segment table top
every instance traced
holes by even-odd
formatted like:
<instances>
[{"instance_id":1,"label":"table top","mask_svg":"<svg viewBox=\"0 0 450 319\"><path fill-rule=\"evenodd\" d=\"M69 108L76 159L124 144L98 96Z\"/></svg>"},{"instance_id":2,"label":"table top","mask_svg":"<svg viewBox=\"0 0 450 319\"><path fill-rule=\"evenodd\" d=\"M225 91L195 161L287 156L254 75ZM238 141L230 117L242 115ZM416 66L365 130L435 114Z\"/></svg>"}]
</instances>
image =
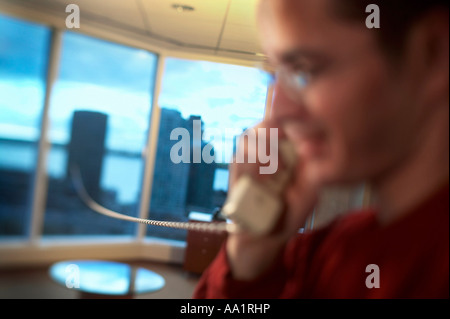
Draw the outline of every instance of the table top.
<instances>
[{"instance_id":1,"label":"table top","mask_svg":"<svg viewBox=\"0 0 450 319\"><path fill-rule=\"evenodd\" d=\"M162 289L165 284L164 278L160 275L147 269L133 266L123 263L99 260L72 260L68 261L64 261L53 264L50 268L49 273L52 279L58 283L69 288L92 294L113 295L119 296L122 295L139 294L153 292Z\"/></svg>"}]
</instances>

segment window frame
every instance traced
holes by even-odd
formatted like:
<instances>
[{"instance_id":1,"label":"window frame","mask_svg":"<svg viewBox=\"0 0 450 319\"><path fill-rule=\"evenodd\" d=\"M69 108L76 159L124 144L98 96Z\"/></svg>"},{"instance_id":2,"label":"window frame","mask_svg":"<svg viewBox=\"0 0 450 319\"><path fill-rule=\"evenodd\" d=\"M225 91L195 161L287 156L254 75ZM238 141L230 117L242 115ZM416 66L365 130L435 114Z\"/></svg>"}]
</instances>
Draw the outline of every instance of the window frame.
<instances>
[{"instance_id":1,"label":"window frame","mask_svg":"<svg viewBox=\"0 0 450 319\"><path fill-rule=\"evenodd\" d=\"M47 159L50 149L48 140L49 112L53 86L57 80L62 47L62 36L66 29L56 17L46 13L20 8L1 5L2 13L11 17L39 24L49 28L51 33L50 46L47 69L45 100L42 108L41 127L38 148L38 158L33 185L31 214L27 222L29 231L25 236L20 238L4 239L0 240L0 267L16 265L48 264L61 259L80 258L111 259L117 260L124 259L143 259L182 264L184 259L184 253L186 242L146 236L146 225L139 224L134 235L94 236L53 236L49 238L43 236L43 226L47 193ZM144 155L144 174L141 186L141 197L139 201L139 218L148 218L153 180L153 174L156 155L161 109L158 103L164 74L166 57L171 57L196 61L206 61L251 67L256 67L252 61L208 55L168 50L154 46L138 39L127 37L106 29L87 24L82 33L72 29L67 31L74 32L122 45L144 50L156 55L157 63L155 73L148 134ZM272 99L273 89L270 85L266 93L265 117L268 116Z\"/></svg>"}]
</instances>

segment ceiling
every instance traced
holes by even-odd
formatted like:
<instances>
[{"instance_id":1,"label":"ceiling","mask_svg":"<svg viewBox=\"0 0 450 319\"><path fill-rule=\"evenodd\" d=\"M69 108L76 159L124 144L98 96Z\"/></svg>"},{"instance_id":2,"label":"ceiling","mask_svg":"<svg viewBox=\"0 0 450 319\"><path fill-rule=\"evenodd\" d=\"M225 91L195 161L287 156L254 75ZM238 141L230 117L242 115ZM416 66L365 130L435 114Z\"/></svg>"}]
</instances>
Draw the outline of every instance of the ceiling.
<instances>
[{"instance_id":1,"label":"ceiling","mask_svg":"<svg viewBox=\"0 0 450 319\"><path fill-rule=\"evenodd\" d=\"M261 50L258 40L256 25L255 12L258 0L0 0L38 9L64 18L70 13L65 13L65 7L69 4L76 3L80 9L80 24L82 29L83 23L94 23L99 27L120 30L143 38L159 47L174 50L188 51L227 56L235 56L250 60L257 60L261 58ZM193 11L180 12L173 8L173 4L180 4L194 7Z\"/></svg>"}]
</instances>

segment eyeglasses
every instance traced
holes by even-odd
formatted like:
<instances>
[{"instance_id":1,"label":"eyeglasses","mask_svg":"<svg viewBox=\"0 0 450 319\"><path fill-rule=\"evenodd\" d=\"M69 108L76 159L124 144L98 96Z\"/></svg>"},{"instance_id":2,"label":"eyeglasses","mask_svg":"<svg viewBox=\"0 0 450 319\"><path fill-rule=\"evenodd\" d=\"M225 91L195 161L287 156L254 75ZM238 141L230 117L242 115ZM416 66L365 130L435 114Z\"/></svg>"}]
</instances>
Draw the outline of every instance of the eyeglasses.
<instances>
[{"instance_id":1,"label":"eyeglasses","mask_svg":"<svg viewBox=\"0 0 450 319\"><path fill-rule=\"evenodd\" d=\"M266 65L259 65L259 70L263 73L267 80L267 84L271 85L278 81L286 94L293 100L298 100L302 96L304 91L310 83L312 79L312 74L309 72L298 70L291 70L284 66L280 66L274 71Z\"/></svg>"},{"instance_id":2,"label":"eyeglasses","mask_svg":"<svg viewBox=\"0 0 450 319\"><path fill-rule=\"evenodd\" d=\"M329 75L341 71L350 67L358 67L361 61L375 53L372 46L366 46L352 52L347 55L330 59L328 58L323 58L313 64L315 68L294 69L282 64L275 68L264 62L259 63L258 67L265 75L268 81L268 84L272 84L277 81L285 94L294 101L298 101L303 99L306 89L315 81L326 74Z\"/></svg>"}]
</instances>

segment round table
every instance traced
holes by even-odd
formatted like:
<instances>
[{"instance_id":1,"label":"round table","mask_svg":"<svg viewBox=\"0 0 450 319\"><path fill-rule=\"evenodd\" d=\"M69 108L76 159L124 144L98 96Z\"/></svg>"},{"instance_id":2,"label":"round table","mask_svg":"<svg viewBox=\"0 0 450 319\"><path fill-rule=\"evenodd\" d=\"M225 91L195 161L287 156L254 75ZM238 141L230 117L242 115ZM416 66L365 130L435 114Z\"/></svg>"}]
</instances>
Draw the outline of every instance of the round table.
<instances>
[{"instance_id":1,"label":"round table","mask_svg":"<svg viewBox=\"0 0 450 319\"><path fill-rule=\"evenodd\" d=\"M73 260L59 262L54 264L50 267L49 274L52 279L58 283L70 289L79 290L81 298L133 298L134 295L138 294L154 292L163 288L165 284L164 278L160 275L154 272L144 268L132 266L124 263L98 260Z\"/></svg>"}]
</instances>

